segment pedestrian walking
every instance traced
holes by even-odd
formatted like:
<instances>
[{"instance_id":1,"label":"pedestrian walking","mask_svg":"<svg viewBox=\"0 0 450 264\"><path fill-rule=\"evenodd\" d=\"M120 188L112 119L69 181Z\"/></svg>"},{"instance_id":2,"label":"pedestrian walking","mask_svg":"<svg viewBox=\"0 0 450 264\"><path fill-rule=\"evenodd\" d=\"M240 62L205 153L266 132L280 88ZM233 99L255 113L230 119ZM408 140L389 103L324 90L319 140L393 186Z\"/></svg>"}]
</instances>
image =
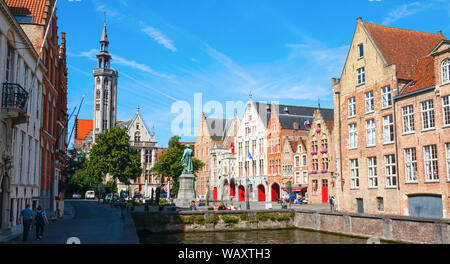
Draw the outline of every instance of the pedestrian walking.
<instances>
[{"instance_id":1,"label":"pedestrian walking","mask_svg":"<svg viewBox=\"0 0 450 264\"><path fill-rule=\"evenodd\" d=\"M333 212L334 208L334 200L333 196L330 196L329 199L329 203L331 212Z\"/></svg>"},{"instance_id":2,"label":"pedestrian walking","mask_svg":"<svg viewBox=\"0 0 450 264\"><path fill-rule=\"evenodd\" d=\"M17 223L19 226L22 222L23 224L23 240L24 242L28 241L28 236L30 228L31 227L34 215L34 212L30 209L30 205L28 204L26 204L26 208L21 211L20 216L17 222Z\"/></svg>"},{"instance_id":3,"label":"pedestrian walking","mask_svg":"<svg viewBox=\"0 0 450 264\"><path fill-rule=\"evenodd\" d=\"M45 212L40 205L39 207L38 205L37 211L35 215L36 234L36 238L37 240L41 240L43 236L44 228L46 224L48 225L49 223Z\"/></svg>"}]
</instances>

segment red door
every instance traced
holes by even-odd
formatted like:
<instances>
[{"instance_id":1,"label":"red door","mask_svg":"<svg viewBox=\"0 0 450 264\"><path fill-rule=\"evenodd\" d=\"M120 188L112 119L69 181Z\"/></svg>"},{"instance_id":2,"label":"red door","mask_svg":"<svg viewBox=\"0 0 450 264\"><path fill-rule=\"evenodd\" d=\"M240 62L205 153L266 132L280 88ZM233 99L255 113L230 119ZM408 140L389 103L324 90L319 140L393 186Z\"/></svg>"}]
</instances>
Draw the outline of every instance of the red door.
<instances>
[{"instance_id":1,"label":"red door","mask_svg":"<svg viewBox=\"0 0 450 264\"><path fill-rule=\"evenodd\" d=\"M271 188L271 193L272 201L274 202L278 200L279 198L280 187L279 186L277 183L274 183Z\"/></svg>"},{"instance_id":2,"label":"red door","mask_svg":"<svg viewBox=\"0 0 450 264\"><path fill-rule=\"evenodd\" d=\"M240 185L242 186L239 186L239 200L240 202L244 202L245 200L245 190L244 186Z\"/></svg>"},{"instance_id":3,"label":"red door","mask_svg":"<svg viewBox=\"0 0 450 264\"><path fill-rule=\"evenodd\" d=\"M258 201L260 202L264 202L266 201L265 194L265 189L263 185L259 185L258 188Z\"/></svg>"},{"instance_id":4,"label":"red door","mask_svg":"<svg viewBox=\"0 0 450 264\"><path fill-rule=\"evenodd\" d=\"M217 187L214 187L213 192L213 200L217 201Z\"/></svg>"},{"instance_id":5,"label":"red door","mask_svg":"<svg viewBox=\"0 0 450 264\"><path fill-rule=\"evenodd\" d=\"M235 185L236 184L232 183L230 185L230 196L232 196L232 197L236 196L236 195L235 191L236 193Z\"/></svg>"},{"instance_id":6,"label":"red door","mask_svg":"<svg viewBox=\"0 0 450 264\"><path fill-rule=\"evenodd\" d=\"M328 203L328 182L325 178L323 181L322 179L322 203Z\"/></svg>"}]
</instances>

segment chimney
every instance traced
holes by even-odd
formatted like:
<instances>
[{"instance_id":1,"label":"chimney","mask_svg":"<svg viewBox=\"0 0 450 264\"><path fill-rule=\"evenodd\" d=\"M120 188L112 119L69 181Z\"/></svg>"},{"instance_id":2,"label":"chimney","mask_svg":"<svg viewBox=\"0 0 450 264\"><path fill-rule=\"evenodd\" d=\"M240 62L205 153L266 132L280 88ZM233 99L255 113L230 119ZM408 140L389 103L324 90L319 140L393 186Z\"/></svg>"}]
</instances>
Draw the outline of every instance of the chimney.
<instances>
[{"instance_id":1,"label":"chimney","mask_svg":"<svg viewBox=\"0 0 450 264\"><path fill-rule=\"evenodd\" d=\"M439 35L443 36L442 30L438 30L437 33Z\"/></svg>"}]
</instances>

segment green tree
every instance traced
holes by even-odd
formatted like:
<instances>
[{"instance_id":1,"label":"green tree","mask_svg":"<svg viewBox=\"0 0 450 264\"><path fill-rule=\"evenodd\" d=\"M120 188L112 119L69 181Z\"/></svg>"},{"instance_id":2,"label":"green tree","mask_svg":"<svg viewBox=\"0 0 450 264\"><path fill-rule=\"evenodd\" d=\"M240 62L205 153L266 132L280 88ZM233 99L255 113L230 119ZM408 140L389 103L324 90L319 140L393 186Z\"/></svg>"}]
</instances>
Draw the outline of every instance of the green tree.
<instances>
[{"instance_id":1,"label":"green tree","mask_svg":"<svg viewBox=\"0 0 450 264\"><path fill-rule=\"evenodd\" d=\"M155 165L152 170L153 174L165 176L170 177L172 185L172 191L176 197L177 196L179 187L179 177L182 173L183 169L181 162L185 146L179 142L180 138L179 136L173 136L168 143L169 147L167 151L159 157L158 161ZM203 168L205 164L201 161L193 157L194 173Z\"/></svg>"},{"instance_id":2,"label":"green tree","mask_svg":"<svg viewBox=\"0 0 450 264\"><path fill-rule=\"evenodd\" d=\"M118 193L118 190L116 182L110 181L108 181L103 187L104 191L106 194L111 193Z\"/></svg>"},{"instance_id":3,"label":"green tree","mask_svg":"<svg viewBox=\"0 0 450 264\"><path fill-rule=\"evenodd\" d=\"M84 185L85 180L84 179L86 172L81 170L84 170L86 159L86 153L81 150L82 149L76 148L72 148L74 149L69 150L66 157L67 165L63 173L68 176L65 180L65 189L66 193L71 194L85 190L89 188Z\"/></svg>"},{"instance_id":4,"label":"green tree","mask_svg":"<svg viewBox=\"0 0 450 264\"><path fill-rule=\"evenodd\" d=\"M86 163L86 170L92 180L99 183L105 180L107 173L113 177L113 183L117 180L125 184L129 184L131 180L135 180L142 172L140 161L140 155L137 150L129 146L130 137L127 133L127 129L123 128L115 127L99 135L91 149L89 154L89 158Z\"/></svg>"}]
</instances>

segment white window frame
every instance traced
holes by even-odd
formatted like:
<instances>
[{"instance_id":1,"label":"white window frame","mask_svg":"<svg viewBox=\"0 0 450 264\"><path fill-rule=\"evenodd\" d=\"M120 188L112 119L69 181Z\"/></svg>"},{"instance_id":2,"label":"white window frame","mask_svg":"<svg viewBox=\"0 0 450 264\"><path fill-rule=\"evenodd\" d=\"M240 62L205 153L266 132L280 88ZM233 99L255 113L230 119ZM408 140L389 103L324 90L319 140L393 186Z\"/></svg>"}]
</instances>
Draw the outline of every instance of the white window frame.
<instances>
[{"instance_id":1,"label":"white window frame","mask_svg":"<svg viewBox=\"0 0 450 264\"><path fill-rule=\"evenodd\" d=\"M394 143L394 128L393 115L387 115L383 117L383 132L384 144L387 144Z\"/></svg>"},{"instance_id":2,"label":"white window frame","mask_svg":"<svg viewBox=\"0 0 450 264\"><path fill-rule=\"evenodd\" d=\"M369 188L378 188L378 184L377 165L377 158L375 157L368 157L367 161L368 163L368 172Z\"/></svg>"},{"instance_id":3,"label":"white window frame","mask_svg":"<svg viewBox=\"0 0 450 264\"><path fill-rule=\"evenodd\" d=\"M425 178L425 182L439 182L439 177L438 162L436 145L430 145L428 146L424 146L424 160Z\"/></svg>"},{"instance_id":4,"label":"white window frame","mask_svg":"<svg viewBox=\"0 0 450 264\"><path fill-rule=\"evenodd\" d=\"M358 147L357 140L357 127L356 123L354 123L349 125L349 149L354 149Z\"/></svg>"},{"instance_id":5,"label":"white window frame","mask_svg":"<svg viewBox=\"0 0 450 264\"><path fill-rule=\"evenodd\" d=\"M404 149L405 172L405 179L406 183L416 183L418 182L417 171L417 161L416 148L407 148L409 149Z\"/></svg>"},{"instance_id":6,"label":"white window frame","mask_svg":"<svg viewBox=\"0 0 450 264\"><path fill-rule=\"evenodd\" d=\"M308 166L308 157L305 153L304 155L303 153L301 161L303 167L304 165L304 167Z\"/></svg>"},{"instance_id":7,"label":"white window frame","mask_svg":"<svg viewBox=\"0 0 450 264\"><path fill-rule=\"evenodd\" d=\"M303 182L304 184L308 184L308 172L307 171L303 171Z\"/></svg>"},{"instance_id":8,"label":"white window frame","mask_svg":"<svg viewBox=\"0 0 450 264\"><path fill-rule=\"evenodd\" d=\"M442 84L445 84L450 83L450 59L445 59L447 60L444 60L441 66L442 80Z\"/></svg>"},{"instance_id":9,"label":"white window frame","mask_svg":"<svg viewBox=\"0 0 450 264\"><path fill-rule=\"evenodd\" d=\"M375 120L373 119L371 119L366 121L366 145L367 147L371 147L376 146L376 137L375 124Z\"/></svg>"},{"instance_id":10,"label":"white window frame","mask_svg":"<svg viewBox=\"0 0 450 264\"><path fill-rule=\"evenodd\" d=\"M414 110L413 105L409 105L409 106L402 107L402 111L403 127L403 133L413 133L414 131Z\"/></svg>"},{"instance_id":11,"label":"white window frame","mask_svg":"<svg viewBox=\"0 0 450 264\"><path fill-rule=\"evenodd\" d=\"M395 187L397 186L396 171L396 166L395 155L393 154L389 154L391 155L385 155L385 168L386 184L386 188L390 188Z\"/></svg>"},{"instance_id":12,"label":"white window frame","mask_svg":"<svg viewBox=\"0 0 450 264\"><path fill-rule=\"evenodd\" d=\"M382 88L382 109L391 107L392 106L392 102L391 87L389 86L387 86Z\"/></svg>"},{"instance_id":13,"label":"white window frame","mask_svg":"<svg viewBox=\"0 0 450 264\"><path fill-rule=\"evenodd\" d=\"M435 128L434 111L434 104L433 100L429 100L421 103L422 111L422 129L425 130L433 129Z\"/></svg>"},{"instance_id":14,"label":"white window frame","mask_svg":"<svg viewBox=\"0 0 450 264\"><path fill-rule=\"evenodd\" d=\"M294 158L294 163L295 167L301 167L301 159L299 155L296 155Z\"/></svg>"},{"instance_id":15,"label":"white window frame","mask_svg":"<svg viewBox=\"0 0 450 264\"><path fill-rule=\"evenodd\" d=\"M450 143L446 143L445 145L446 151L446 157L447 173L447 180L450 181Z\"/></svg>"},{"instance_id":16,"label":"white window frame","mask_svg":"<svg viewBox=\"0 0 450 264\"><path fill-rule=\"evenodd\" d=\"M349 117L353 117L356 116L356 97L352 97L348 99L348 108L349 114L348 112Z\"/></svg>"},{"instance_id":17,"label":"white window frame","mask_svg":"<svg viewBox=\"0 0 450 264\"><path fill-rule=\"evenodd\" d=\"M351 160L350 161L350 173L351 185L351 189L359 189L359 178L358 163L358 159L353 159Z\"/></svg>"},{"instance_id":18,"label":"white window frame","mask_svg":"<svg viewBox=\"0 0 450 264\"><path fill-rule=\"evenodd\" d=\"M295 174L295 184L301 184L301 176L300 171L296 171Z\"/></svg>"},{"instance_id":19,"label":"white window frame","mask_svg":"<svg viewBox=\"0 0 450 264\"><path fill-rule=\"evenodd\" d=\"M363 43L362 43L358 45L358 58L363 58L364 56L364 47Z\"/></svg>"},{"instance_id":20,"label":"white window frame","mask_svg":"<svg viewBox=\"0 0 450 264\"><path fill-rule=\"evenodd\" d=\"M357 69L357 84L360 85L365 83L365 67L364 67Z\"/></svg>"},{"instance_id":21,"label":"white window frame","mask_svg":"<svg viewBox=\"0 0 450 264\"><path fill-rule=\"evenodd\" d=\"M372 113L374 110L374 95L373 91L368 91L370 92L365 93L365 112L368 113Z\"/></svg>"},{"instance_id":22,"label":"white window frame","mask_svg":"<svg viewBox=\"0 0 450 264\"><path fill-rule=\"evenodd\" d=\"M445 126L450 126L450 95L448 95L443 97L442 98L443 116L444 127Z\"/></svg>"}]
</instances>

